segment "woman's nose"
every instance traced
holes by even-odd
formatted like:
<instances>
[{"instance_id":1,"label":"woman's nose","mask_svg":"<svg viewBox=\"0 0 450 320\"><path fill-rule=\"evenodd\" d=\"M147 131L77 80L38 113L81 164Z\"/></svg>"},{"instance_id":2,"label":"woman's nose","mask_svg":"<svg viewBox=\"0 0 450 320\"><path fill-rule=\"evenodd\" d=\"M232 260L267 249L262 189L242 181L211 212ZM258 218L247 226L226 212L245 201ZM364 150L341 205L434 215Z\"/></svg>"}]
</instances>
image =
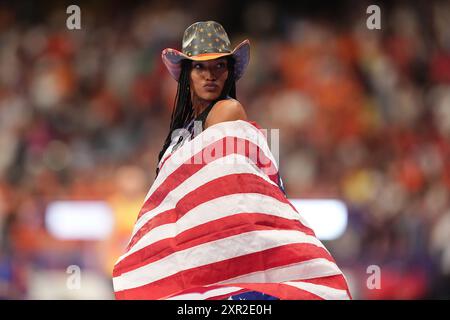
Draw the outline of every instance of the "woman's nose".
<instances>
[{"instance_id":1,"label":"woman's nose","mask_svg":"<svg viewBox=\"0 0 450 320\"><path fill-rule=\"evenodd\" d=\"M205 77L209 80L216 80L216 76L215 72L211 69L206 69L206 72Z\"/></svg>"}]
</instances>

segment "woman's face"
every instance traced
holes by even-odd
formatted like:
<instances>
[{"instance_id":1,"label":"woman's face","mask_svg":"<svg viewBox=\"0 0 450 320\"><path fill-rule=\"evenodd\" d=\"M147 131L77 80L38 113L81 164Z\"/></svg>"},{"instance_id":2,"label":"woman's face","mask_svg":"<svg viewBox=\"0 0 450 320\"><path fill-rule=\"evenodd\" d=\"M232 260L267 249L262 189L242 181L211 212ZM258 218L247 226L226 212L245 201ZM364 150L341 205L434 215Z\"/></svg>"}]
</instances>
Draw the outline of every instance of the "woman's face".
<instances>
[{"instance_id":1,"label":"woman's face","mask_svg":"<svg viewBox=\"0 0 450 320\"><path fill-rule=\"evenodd\" d=\"M190 84L192 96L204 100L211 101L217 99L221 93L228 76L228 67L226 58L219 58L214 60L202 61L191 61Z\"/></svg>"}]
</instances>

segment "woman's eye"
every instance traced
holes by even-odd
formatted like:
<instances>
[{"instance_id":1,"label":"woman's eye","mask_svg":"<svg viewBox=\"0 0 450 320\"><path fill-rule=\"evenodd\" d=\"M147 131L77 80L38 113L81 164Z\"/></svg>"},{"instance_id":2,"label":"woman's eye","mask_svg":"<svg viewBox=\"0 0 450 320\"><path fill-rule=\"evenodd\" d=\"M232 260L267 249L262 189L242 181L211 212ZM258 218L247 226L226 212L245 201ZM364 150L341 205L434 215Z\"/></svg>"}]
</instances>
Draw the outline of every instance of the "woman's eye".
<instances>
[{"instance_id":1,"label":"woman's eye","mask_svg":"<svg viewBox=\"0 0 450 320\"><path fill-rule=\"evenodd\" d=\"M195 66L194 64L194 68L199 69L201 68L201 65L200 64L196 64Z\"/></svg>"},{"instance_id":2,"label":"woman's eye","mask_svg":"<svg viewBox=\"0 0 450 320\"><path fill-rule=\"evenodd\" d=\"M219 63L218 65L217 63L217 68L219 69L225 66L224 65L223 63Z\"/></svg>"}]
</instances>

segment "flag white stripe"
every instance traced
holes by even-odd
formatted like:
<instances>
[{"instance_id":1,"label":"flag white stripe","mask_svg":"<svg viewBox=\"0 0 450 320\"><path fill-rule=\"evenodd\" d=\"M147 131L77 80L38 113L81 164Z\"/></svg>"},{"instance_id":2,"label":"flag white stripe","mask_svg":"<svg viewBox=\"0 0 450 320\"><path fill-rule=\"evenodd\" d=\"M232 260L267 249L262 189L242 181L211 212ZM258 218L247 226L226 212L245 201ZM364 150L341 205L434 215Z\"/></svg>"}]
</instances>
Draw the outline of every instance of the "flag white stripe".
<instances>
[{"instance_id":1,"label":"flag white stripe","mask_svg":"<svg viewBox=\"0 0 450 320\"><path fill-rule=\"evenodd\" d=\"M203 203L192 209L179 219L177 222L165 224L157 227L149 231L132 246L129 251L119 258L118 262L135 252L158 241L176 236L190 229L215 220L241 213L243 203L253 202L255 205L251 208L257 213L284 218L292 220L297 220L307 227L309 227L304 219L288 204L266 195L249 193L242 193L223 196Z\"/></svg>"},{"instance_id":2,"label":"flag white stripe","mask_svg":"<svg viewBox=\"0 0 450 320\"><path fill-rule=\"evenodd\" d=\"M137 268L113 278L114 290L119 291L139 287L170 276L182 271L225 260L285 245L307 243L323 248L323 244L316 238L299 231L285 230L262 230L244 233L218 240L205 243L197 246L176 252L159 260L144 266Z\"/></svg>"},{"instance_id":3,"label":"flag white stripe","mask_svg":"<svg viewBox=\"0 0 450 320\"><path fill-rule=\"evenodd\" d=\"M351 299L346 290L341 290L323 285L310 283L306 280L343 274L337 265L326 258L320 250L328 251L314 235L308 235L298 230L280 230L275 228L270 230L254 230L215 240L205 239L195 246L181 250L177 248L169 255L142 266L130 265L133 269L113 278L113 285L116 292L129 290L130 297L134 295L133 290L160 280L168 281L174 279L181 272L202 273L205 277L201 284L195 284L203 289L196 290L187 284L178 291L172 290L159 298L180 299L204 299L236 293L246 284L271 283L279 283L309 292L325 299ZM280 201L273 197L252 192L238 193L235 189L234 194L224 195L200 204L192 208L173 223L167 223L145 232L142 236L118 261L126 262L126 258L141 249L146 248L158 241L165 239L174 239L182 232L188 233L191 229L224 218L248 212L259 214L262 218L279 217L299 222L310 228L299 213L288 203ZM168 190L156 207L143 213L135 224L130 241L145 224L164 212L174 209L187 196L209 182L212 186L218 184L220 179L232 175L250 174L259 177L266 188L278 188L278 184L269 178L270 173L257 166L254 159L238 154L231 154L213 160L189 177L178 180L181 184ZM258 128L245 121L238 120L224 122L214 125L183 145L167 159L167 152L160 163L166 160L145 198L147 202L170 175L204 149L223 139L234 142L235 138L249 141L252 148L258 148L272 163L276 170L278 167L270 150L265 136ZM249 266L247 273L228 265L229 260L238 257L248 260L250 253L259 257L254 263L264 263L265 256L261 252L270 249L299 244L311 244L318 250L316 258L257 271L253 270L269 267L265 265ZM225 268L220 282L214 283L215 279L208 279L207 267L214 263L218 263ZM301 259L301 253L292 252L297 259ZM221 150L215 149L217 157ZM216 148L221 148L223 144L218 144ZM159 290L149 286L149 290ZM244 142L238 148L245 147ZM305 255L302 260L309 259ZM146 255L143 261L150 257ZM215 285L223 286L218 289Z\"/></svg>"},{"instance_id":4,"label":"flag white stripe","mask_svg":"<svg viewBox=\"0 0 450 320\"><path fill-rule=\"evenodd\" d=\"M192 293L184 294L173 296L167 299L168 300L204 300L213 297L221 296L222 295L231 294L239 291L243 289L239 287L224 287L222 288L217 288L207 291L203 293Z\"/></svg>"},{"instance_id":5,"label":"flag white stripe","mask_svg":"<svg viewBox=\"0 0 450 320\"><path fill-rule=\"evenodd\" d=\"M296 281L291 281L284 283L312 293L324 299L329 300L349 300L350 298L347 293L347 291L333 288L327 286L310 283L306 282Z\"/></svg>"},{"instance_id":6,"label":"flag white stripe","mask_svg":"<svg viewBox=\"0 0 450 320\"><path fill-rule=\"evenodd\" d=\"M194 174L168 193L165 198L157 207L142 214L136 223L132 234L132 238L136 233L145 223L159 214L168 210L175 208L176 204L184 197L191 192L209 182L222 177L233 174L246 173L251 173L263 179L273 185L279 187L269 178L263 174L254 166L249 164L248 159L244 156L237 154L231 154L227 156L213 161ZM227 165L223 163L230 163L229 162L234 164Z\"/></svg>"},{"instance_id":7,"label":"flag white stripe","mask_svg":"<svg viewBox=\"0 0 450 320\"><path fill-rule=\"evenodd\" d=\"M342 275L341 270L332 262L322 258L318 258L303 262L282 266L237 277L216 283L211 285L222 285L240 283L282 283L288 285L292 285L289 281L294 279L297 280L303 280L338 275ZM223 287L224 292L216 288L203 293L192 293L175 296L169 299L204 299L239 291L243 288L237 287ZM306 290L306 285L300 288L296 280L294 287ZM319 297L324 297L324 295L320 293ZM314 294L317 294L317 290L314 290ZM338 290L338 294L343 293ZM229 292L228 292L224 289L229 289ZM347 296L346 291L344 296Z\"/></svg>"},{"instance_id":8,"label":"flag white stripe","mask_svg":"<svg viewBox=\"0 0 450 320\"><path fill-rule=\"evenodd\" d=\"M209 145L226 137L245 139L260 147L263 154L270 159L277 170L278 170L277 164L269 148L265 137L260 130L243 120L237 120L233 121L228 121L215 124L207 128L188 143L186 143L177 150L171 157L177 156L176 161L169 161L165 163L146 196L145 201L149 198L154 191L164 182L165 178L171 174L182 164L187 161L196 154ZM201 143L203 140L204 144Z\"/></svg>"},{"instance_id":9,"label":"flag white stripe","mask_svg":"<svg viewBox=\"0 0 450 320\"><path fill-rule=\"evenodd\" d=\"M342 273L335 263L332 262L323 258L317 258L289 265L285 265L274 268L268 269L247 274L216 283L214 285L237 283L278 283L293 280L305 280L320 277L324 277L338 275Z\"/></svg>"}]
</instances>

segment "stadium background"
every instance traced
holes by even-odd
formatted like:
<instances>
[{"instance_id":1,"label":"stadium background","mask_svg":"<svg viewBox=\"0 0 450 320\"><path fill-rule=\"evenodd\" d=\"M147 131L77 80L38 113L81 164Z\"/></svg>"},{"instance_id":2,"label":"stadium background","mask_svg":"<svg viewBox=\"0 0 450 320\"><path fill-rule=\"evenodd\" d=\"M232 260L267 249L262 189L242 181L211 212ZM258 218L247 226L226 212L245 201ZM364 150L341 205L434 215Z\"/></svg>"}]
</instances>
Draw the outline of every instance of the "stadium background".
<instances>
[{"instance_id":1,"label":"stadium background","mask_svg":"<svg viewBox=\"0 0 450 320\"><path fill-rule=\"evenodd\" d=\"M450 298L450 3L445 1L339 1L334 3L309 1L287 4L263 1L186 1L129 2L111 1L79 2L49 1L0 3L0 299L113 299L110 276L112 265L126 243L144 196L154 178L157 155L167 132L176 85L162 64L160 54L164 47L180 48L181 35L187 26L197 20L216 20L225 26L233 45L248 37L251 42L251 61L246 74L238 83L237 93L249 116L263 127L280 129L280 169L288 196L294 198L336 198L344 200L349 210L348 227L340 238L325 243L348 278L355 299L401 299ZM106 200L113 209L115 220L114 231L102 241L62 241L49 234L45 224L45 214L48 203L60 200ZM81 7L81 30L66 29L66 6L75 3ZM381 7L381 30L368 30L366 9L372 3ZM366 286L368 265L378 265L382 269L381 289L371 290ZM67 290L67 268L75 264L82 269L80 290Z\"/></svg>"}]
</instances>

